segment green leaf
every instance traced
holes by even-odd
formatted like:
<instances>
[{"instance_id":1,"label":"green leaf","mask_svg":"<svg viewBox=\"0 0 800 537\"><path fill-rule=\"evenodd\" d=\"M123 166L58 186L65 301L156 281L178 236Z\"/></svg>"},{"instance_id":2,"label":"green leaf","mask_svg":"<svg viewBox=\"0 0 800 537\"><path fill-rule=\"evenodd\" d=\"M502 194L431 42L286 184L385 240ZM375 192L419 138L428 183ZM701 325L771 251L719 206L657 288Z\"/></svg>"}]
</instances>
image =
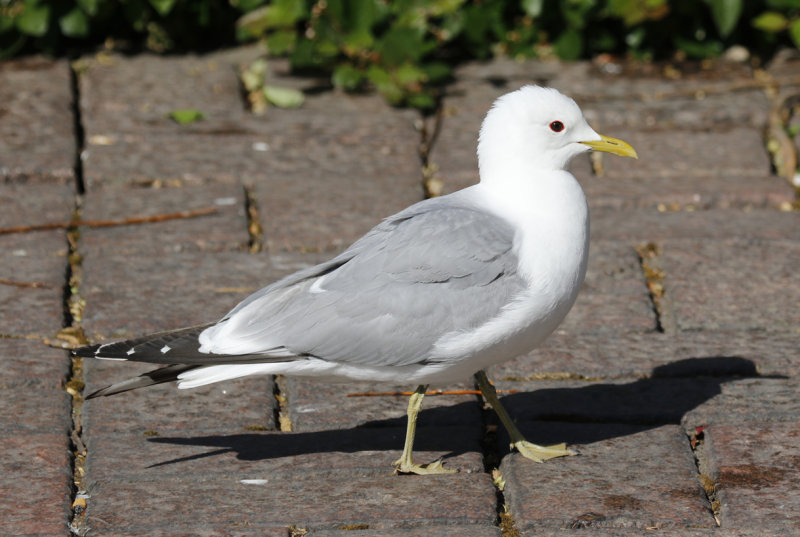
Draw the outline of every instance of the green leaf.
<instances>
[{"instance_id":1,"label":"green leaf","mask_svg":"<svg viewBox=\"0 0 800 537\"><path fill-rule=\"evenodd\" d=\"M98 11L100 0L76 0L77 5L82 9L84 13L90 16L97 15Z\"/></svg>"},{"instance_id":2,"label":"green leaf","mask_svg":"<svg viewBox=\"0 0 800 537\"><path fill-rule=\"evenodd\" d=\"M789 26L788 31L789 29L789 34L792 40L795 45L795 47L800 48L800 18L796 18L798 19L793 20Z\"/></svg>"},{"instance_id":3,"label":"green leaf","mask_svg":"<svg viewBox=\"0 0 800 537\"><path fill-rule=\"evenodd\" d=\"M537 17L541 14L544 2L544 0L522 0L521 4L524 12L528 15L532 17Z\"/></svg>"},{"instance_id":4,"label":"green leaf","mask_svg":"<svg viewBox=\"0 0 800 537\"><path fill-rule=\"evenodd\" d=\"M78 38L87 36L89 32L89 23L87 18L83 11L77 6L71 10L59 19L59 26L63 34L68 37Z\"/></svg>"},{"instance_id":5,"label":"green leaf","mask_svg":"<svg viewBox=\"0 0 800 537\"><path fill-rule=\"evenodd\" d=\"M676 47L684 52L691 58L702 59L719 56L724 50L722 43L716 40L699 41L683 38L675 35L674 40Z\"/></svg>"},{"instance_id":6,"label":"green leaf","mask_svg":"<svg viewBox=\"0 0 800 537\"><path fill-rule=\"evenodd\" d=\"M393 77L401 86L406 86L424 81L426 77L424 72L418 67L410 63L406 63L401 65L394 70Z\"/></svg>"},{"instance_id":7,"label":"green leaf","mask_svg":"<svg viewBox=\"0 0 800 537\"><path fill-rule=\"evenodd\" d=\"M204 115L202 111L195 109L176 109L171 111L168 115L171 119L182 125L190 124L204 119Z\"/></svg>"},{"instance_id":8,"label":"green leaf","mask_svg":"<svg viewBox=\"0 0 800 537\"><path fill-rule=\"evenodd\" d=\"M568 29L560 34L554 45L555 52L561 59L568 60L577 60L581 55L583 47L583 39L580 33L576 30L572 29Z\"/></svg>"},{"instance_id":9,"label":"green leaf","mask_svg":"<svg viewBox=\"0 0 800 537\"><path fill-rule=\"evenodd\" d=\"M729 36L731 32L735 29L741 15L743 4L742 0L704 0L709 4L714 22L720 34L723 38Z\"/></svg>"},{"instance_id":10,"label":"green leaf","mask_svg":"<svg viewBox=\"0 0 800 537\"><path fill-rule=\"evenodd\" d=\"M367 78L388 101L393 104L400 104L405 96L402 88L393 80L391 76L384 68L373 65L367 70Z\"/></svg>"},{"instance_id":11,"label":"green leaf","mask_svg":"<svg viewBox=\"0 0 800 537\"><path fill-rule=\"evenodd\" d=\"M293 89L267 85L263 90L264 95L268 102L280 108L296 108L301 106L304 101L304 95L301 91Z\"/></svg>"},{"instance_id":12,"label":"green leaf","mask_svg":"<svg viewBox=\"0 0 800 537\"><path fill-rule=\"evenodd\" d=\"M800 9L800 0L767 0L765 4L771 8L779 10L783 10Z\"/></svg>"},{"instance_id":13,"label":"green leaf","mask_svg":"<svg viewBox=\"0 0 800 537\"><path fill-rule=\"evenodd\" d=\"M266 40L266 45L267 49L270 54L279 56L284 55L291 51L294 47L297 38L297 34L295 31L285 30L278 30L269 35Z\"/></svg>"},{"instance_id":14,"label":"green leaf","mask_svg":"<svg viewBox=\"0 0 800 537\"><path fill-rule=\"evenodd\" d=\"M169 14L174 6L177 0L149 0L150 5L154 8L159 15L163 17Z\"/></svg>"},{"instance_id":15,"label":"green leaf","mask_svg":"<svg viewBox=\"0 0 800 537\"><path fill-rule=\"evenodd\" d=\"M23 11L16 19L16 26L19 31L24 34L40 37L47 33L49 26L50 7L47 5L38 6L32 2L25 2Z\"/></svg>"},{"instance_id":16,"label":"green leaf","mask_svg":"<svg viewBox=\"0 0 800 537\"><path fill-rule=\"evenodd\" d=\"M448 64L441 62L432 62L422 65L422 68L429 83L435 84L443 81L451 76L452 70Z\"/></svg>"},{"instance_id":17,"label":"green leaf","mask_svg":"<svg viewBox=\"0 0 800 537\"><path fill-rule=\"evenodd\" d=\"M332 75L332 81L334 85L347 91L353 91L359 88L365 78L365 74L363 70L358 69L350 64L343 64L336 67Z\"/></svg>"},{"instance_id":18,"label":"green leaf","mask_svg":"<svg viewBox=\"0 0 800 537\"><path fill-rule=\"evenodd\" d=\"M414 108L425 110L428 110L434 108L436 104L435 98L430 94L426 92L409 95L407 101L408 105Z\"/></svg>"},{"instance_id":19,"label":"green leaf","mask_svg":"<svg viewBox=\"0 0 800 537\"><path fill-rule=\"evenodd\" d=\"M767 11L755 18L752 22L753 26L761 30L772 33L776 33L785 29L789 23L788 19L780 13L776 12Z\"/></svg>"}]
</instances>

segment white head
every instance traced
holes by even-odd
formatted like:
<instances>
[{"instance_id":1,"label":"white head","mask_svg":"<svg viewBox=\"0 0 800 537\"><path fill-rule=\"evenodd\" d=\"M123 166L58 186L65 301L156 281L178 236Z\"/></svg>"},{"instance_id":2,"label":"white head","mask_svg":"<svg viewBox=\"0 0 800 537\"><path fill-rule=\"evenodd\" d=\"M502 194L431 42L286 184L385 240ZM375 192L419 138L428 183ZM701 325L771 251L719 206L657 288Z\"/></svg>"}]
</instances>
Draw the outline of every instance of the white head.
<instances>
[{"instance_id":1,"label":"white head","mask_svg":"<svg viewBox=\"0 0 800 537\"><path fill-rule=\"evenodd\" d=\"M482 181L495 175L521 172L527 175L534 170L564 170L575 156L593 149L633 157L637 156L633 148L624 142L599 135L588 125L580 109L573 100L554 89L528 85L498 98L484 120L479 136L478 155Z\"/></svg>"}]
</instances>

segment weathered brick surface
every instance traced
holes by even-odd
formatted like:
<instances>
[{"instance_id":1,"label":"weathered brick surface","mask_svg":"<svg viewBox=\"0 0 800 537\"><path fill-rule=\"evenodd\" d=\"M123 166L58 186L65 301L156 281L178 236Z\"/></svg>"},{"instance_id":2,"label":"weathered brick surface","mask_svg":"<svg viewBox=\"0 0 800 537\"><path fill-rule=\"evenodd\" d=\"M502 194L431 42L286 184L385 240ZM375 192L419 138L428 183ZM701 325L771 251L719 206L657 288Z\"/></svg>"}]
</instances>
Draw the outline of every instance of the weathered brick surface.
<instances>
[{"instance_id":1,"label":"weathered brick surface","mask_svg":"<svg viewBox=\"0 0 800 537\"><path fill-rule=\"evenodd\" d=\"M502 390L514 391L500 399L511 415L520 420L559 419L570 421L588 422L657 423L679 423L684 414L719 394L727 378L693 377L685 378L653 378L604 381L566 380L528 381L497 381L496 386Z\"/></svg>"},{"instance_id":2,"label":"weathered brick surface","mask_svg":"<svg viewBox=\"0 0 800 537\"><path fill-rule=\"evenodd\" d=\"M68 438L61 430L52 432L20 433L3 438L3 456L0 462L0 486L8 500L0 504L0 518L3 522L3 533L9 535L30 535L55 536L68 534L67 525L70 512L70 495L72 476L70 465Z\"/></svg>"},{"instance_id":3,"label":"weathered brick surface","mask_svg":"<svg viewBox=\"0 0 800 537\"><path fill-rule=\"evenodd\" d=\"M213 214L190 218L106 228L101 232L88 232L92 238L92 246L107 256L110 251L119 256L126 251L138 256L143 252L171 252L191 250L211 251L226 250L245 250L249 240L244 188L240 185L233 183L183 186L176 188L102 188L89 191L84 198L82 216L83 221L107 222L150 217L160 217L184 212L212 210Z\"/></svg>"},{"instance_id":4,"label":"weathered brick surface","mask_svg":"<svg viewBox=\"0 0 800 537\"><path fill-rule=\"evenodd\" d=\"M659 243L671 239L697 239L708 240L731 239L782 239L800 241L800 213L793 211L777 211L770 209L754 209L745 211L738 209L722 209L695 211L654 211L650 209L638 209L621 211L607 208L598 208L591 211L591 235L593 240L627 240L634 244L649 242Z\"/></svg>"},{"instance_id":5,"label":"weathered brick surface","mask_svg":"<svg viewBox=\"0 0 800 537\"><path fill-rule=\"evenodd\" d=\"M795 332L800 324L800 314L795 306L797 296L792 292L800 281L794 269L800 262L800 241L749 239L732 239L720 241L675 240L664 243L662 265L666 273L665 280L668 301L667 305L680 330L741 330L779 332Z\"/></svg>"},{"instance_id":6,"label":"weathered brick surface","mask_svg":"<svg viewBox=\"0 0 800 537\"><path fill-rule=\"evenodd\" d=\"M613 332L617 333L653 331L656 327L656 319L651 305L647 288L636 251L631 245L618 242L597 241L590 246L589 263L586 278L576 303L558 330L568 334L581 334L601 332Z\"/></svg>"},{"instance_id":7,"label":"weathered brick surface","mask_svg":"<svg viewBox=\"0 0 800 537\"><path fill-rule=\"evenodd\" d=\"M800 533L800 509L796 476L800 459L800 427L794 419L791 423L779 424L750 423L744 428L740 424L712 426L707 431L713 463L711 476L714 481L717 498L720 503L719 517L722 528L770 528L783 531L787 535Z\"/></svg>"},{"instance_id":8,"label":"weathered brick surface","mask_svg":"<svg viewBox=\"0 0 800 537\"><path fill-rule=\"evenodd\" d=\"M428 525L418 528L410 529L373 530L370 528L362 528L370 530L370 536L379 537L427 537L433 535L440 537L498 537L502 534L500 528L483 526L441 526ZM353 537L353 531L358 528L350 529L322 530L314 530L307 533L308 537Z\"/></svg>"},{"instance_id":9,"label":"weathered brick surface","mask_svg":"<svg viewBox=\"0 0 800 537\"><path fill-rule=\"evenodd\" d=\"M362 477L352 474L339 477L330 476L283 479L254 475L253 479L264 478L264 484L244 484L241 476L195 475L184 478L161 479L156 483L140 480L100 481L94 483L93 489L98 496L90 508L89 515L98 531L102 532L107 528L141 534L153 527L217 524L220 528L244 524L257 524L270 527L295 525L306 528L337 528L343 525L367 524L372 528L410 527L433 524L471 524L492 525L496 516L493 488L488 474L461 474L450 476L430 476L423 487L415 477L377 476ZM131 498L146 498L145 502L133 502ZM451 490L459 490L459 495L453 495Z\"/></svg>"},{"instance_id":10,"label":"weathered brick surface","mask_svg":"<svg viewBox=\"0 0 800 537\"><path fill-rule=\"evenodd\" d=\"M679 426L667 426L646 430L610 424L554 424L536 423L537 427L549 430L549 436L558 429L575 430L574 435L584 435L602 428L613 432L613 436L579 445L580 456L556 459L544 464L536 464L516 454L504 458L501 469L506 482L505 495L517 526L526 531L534 532L540 528L570 528L615 527L645 529L649 528L690 527L698 528L715 526L709 507L695 475L696 469L688 441Z\"/></svg>"},{"instance_id":11,"label":"weathered brick surface","mask_svg":"<svg viewBox=\"0 0 800 537\"><path fill-rule=\"evenodd\" d=\"M800 411L800 404L797 400L796 395L800 383L795 375L788 378L757 378L735 379L723 385L721 392L693 410L685 416L683 421L687 429L707 425L721 425L730 426L757 423L772 423L777 428L782 428L782 423L794 422Z\"/></svg>"},{"instance_id":12,"label":"weathered brick surface","mask_svg":"<svg viewBox=\"0 0 800 537\"><path fill-rule=\"evenodd\" d=\"M490 368L490 376L497 379L533 379L537 376L567 374L590 378L610 379L632 377L744 376L797 374L799 365L796 359L797 335L791 334L724 332L684 332L676 334L652 333L603 333L593 334L571 333L558 330L541 347L529 353Z\"/></svg>"},{"instance_id":13,"label":"weathered brick surface","mask_svg":"<svg viewBox=\"0 0 800 537\"><path fill-rule=\"evenodd\" d=\"M52 337L61 327L63 322L62 299L66 264L67 242L63 231L56 230L22 234L0 235L0 250L5 253L0 259L0 272L8 282L0 284L0 334L13 336L26 336L31 335Z\"/></svg>"},{"instance_id":14,"label":"weathered brick surface","mask_svg":"<svg viewBox=\"0 0 800 537\"><path fill-rule=\"evenodd\" d=\"M39 57L0 62L0 77L4 81L0 90L0 114L4 119L0 123L0 181L38 182L71 184L74 179L74 167L77 143L75 139L69 64L66 60L50 60Z\"/></svg>"}]
</instances>

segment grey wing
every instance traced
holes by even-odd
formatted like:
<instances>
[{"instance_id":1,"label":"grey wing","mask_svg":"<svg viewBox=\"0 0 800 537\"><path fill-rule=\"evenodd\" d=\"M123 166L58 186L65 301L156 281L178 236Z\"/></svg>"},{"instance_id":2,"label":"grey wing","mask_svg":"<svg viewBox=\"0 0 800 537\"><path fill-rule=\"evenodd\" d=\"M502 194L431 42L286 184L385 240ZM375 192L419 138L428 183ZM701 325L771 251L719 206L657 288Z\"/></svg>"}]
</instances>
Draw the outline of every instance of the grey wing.
<instances>
[{"instance_id":1,"label":"grey wing","mask_svg":"<svg viewBox=\"0 0 800 537\"><path fill-rule=\"evenodd\" d=\"M517 272L517 258L513 251L514 230L505 221L471 206L440 199L417 204L383 222L341 255L327 263L294 275L259 292L231 312L210 334L211 339L228 339L237 352L264 352L268 354L308 355L334 361L375 365L406 365L426 361L435 343L442 335L455 331L468 331L490 320L525 287L524 281Z\"/></svg>"}]
</instances>

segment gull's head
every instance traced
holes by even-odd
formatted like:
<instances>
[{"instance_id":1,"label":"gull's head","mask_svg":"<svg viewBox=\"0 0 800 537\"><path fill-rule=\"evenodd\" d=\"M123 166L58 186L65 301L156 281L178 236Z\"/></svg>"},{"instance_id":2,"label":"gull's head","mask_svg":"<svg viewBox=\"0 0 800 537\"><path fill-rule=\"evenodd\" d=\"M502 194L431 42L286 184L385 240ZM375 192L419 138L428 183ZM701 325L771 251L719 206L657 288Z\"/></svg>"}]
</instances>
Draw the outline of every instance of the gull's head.
<instances>
[{"instance_id":1,"label":"gull's head","mask_svg":"<svg viewBox=\"0 0 800 537\"><path fill-rule=\"evenodd\" d=\"M564 170L575 156L591 150L607 152L623 156L637 157L635 150L625 142L598 134L589 126L577 104L573 100L554 89L535 86L525 86L518 90L504 95L497 99L483 122L479 137L478 154L482 180L492 175L523 174L538 170Z\"/></svg>"}]
</instances>

